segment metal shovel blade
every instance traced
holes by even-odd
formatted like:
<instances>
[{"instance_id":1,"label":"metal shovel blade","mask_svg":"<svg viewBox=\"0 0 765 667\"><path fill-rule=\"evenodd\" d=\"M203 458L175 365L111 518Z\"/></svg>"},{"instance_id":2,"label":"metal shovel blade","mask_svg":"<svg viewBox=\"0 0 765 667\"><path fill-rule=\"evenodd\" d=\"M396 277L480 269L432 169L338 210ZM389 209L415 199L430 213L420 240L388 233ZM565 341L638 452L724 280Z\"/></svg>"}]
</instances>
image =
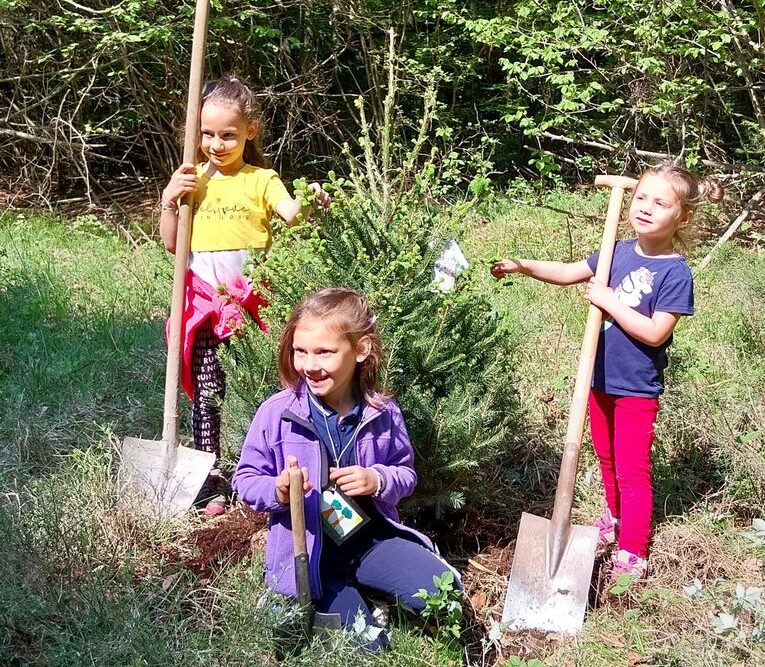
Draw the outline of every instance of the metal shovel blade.
<instances>
[{"instance_id":1,"label":"metal shovel blade","mask_svg":"<svg viewBox=\"0 0 765 667\"><path fill-rule=\"evenodd\" d=\"M567 634L574 634L581 628L584 618L592 575L598 532L597 527L570 525L565 546L557 568L550 561L550 520L524 512L521 519L515 553L503 610L502 621L511 630L537 630Z\"/></svg>"},{"instance_id":2,"label":"metal shovel blade","mask_svg":"<svg viewBox=\"0 0 765 667\"><path fill-rule=\"evenodd\" d=\"M315 612L314 615L313 624L314 628L319 628L335 630L343 629L340 613L325 613Z\"/></svg>"},{"instance_id":3,"label":"metal shovel blade","mask_svg":"<svg viewBox=\"0 0 765 667\"><path fill-rule=\"evenodd\" d=\"M165 440L150 440L128 437L123 440L121 451L122 459L118 477L118 483L123 503L140 513L158 517L170 517L183 513L192 505L215 462L215 454L179 446L171 446Z\"/></svg>"}]
</instances>

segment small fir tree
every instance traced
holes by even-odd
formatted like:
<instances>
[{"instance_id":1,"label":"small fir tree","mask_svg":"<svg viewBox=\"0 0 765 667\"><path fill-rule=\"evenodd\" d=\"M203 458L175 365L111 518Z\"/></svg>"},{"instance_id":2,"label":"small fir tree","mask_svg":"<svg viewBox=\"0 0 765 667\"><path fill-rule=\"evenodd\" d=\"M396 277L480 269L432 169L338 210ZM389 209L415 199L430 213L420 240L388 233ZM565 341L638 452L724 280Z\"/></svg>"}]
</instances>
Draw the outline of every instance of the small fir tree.
<instances>
[{"instance_id":1,"label":"small fir tree","mask_svg":"<svg viewBox=\"0 0 765 667\"><path fill-rule=\"evenodd\" d=\"M382 376L385 390L391 393L401 406L416 454L419 482L414 500L418 507L432 507L437 514L483 496L481 481L496 474L496 463L513 437L518 408L510 370L510 353L500 317L475 286L470 270L461 273L451 293L440 292L433 283L435 261L453 225L450 220L462 218L469 203L435 205L436 197L448 190L444 174L468 184L463 174L454 171L453 152L432 150L420 158L435 113L434 84L425 91L424 111L406 147L392 138L405 135L394 119L395 78L391 68L384 126L373 139L361 102L357 104L361 121L360 158L353 157L346 146L347 180L330 173L327 188L335 197L329 212L320 212L314 222L277 230L269 256L252 258L253 283L261 286L270 304L265 314L271 332L263 334L254 326L224 354L233 404L227 410L242 423L248 421L255 407L278 388L275 356L282 327L293 307L305 295L325 286L347 286L365 294L377 316L387 357ZM303 181L296 183L296 192L307 198L310 194ZM479 194L469 185L473 203Z\"/></svg>"}]
</instances>

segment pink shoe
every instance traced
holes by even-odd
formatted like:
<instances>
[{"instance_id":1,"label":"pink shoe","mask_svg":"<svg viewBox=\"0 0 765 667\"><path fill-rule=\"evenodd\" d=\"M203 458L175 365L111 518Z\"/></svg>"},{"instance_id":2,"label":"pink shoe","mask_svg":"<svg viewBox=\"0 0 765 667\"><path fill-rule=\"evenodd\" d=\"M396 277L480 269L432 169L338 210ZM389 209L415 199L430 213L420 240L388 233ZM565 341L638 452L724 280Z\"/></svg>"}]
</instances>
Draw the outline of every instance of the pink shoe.
<instances>
[{"instance_id":1,"label":"pink shoe","mask_svg":"<svg viewBox=\"0 0 765 667\"><path fill-rule=\"evenodd\" d=\"M612 569L609 581L609 585L615 583L617 579L620 575L628 575L637 580L645 578L647 571L647 560L639 557L625 550L620 550L611 557L612 565Z\"/></svg>"},{"instance_id":2,"label":"pink shoe","mask_svg":"<svg viewBox=\"0 0 765 667\"><path fill-rule=\"evenodd\" d=\"M197 506L202 508L203 515L209 517L220 516L226 512L226 508L228 491L227 482L219 469L213 469L209 474L200 491L195 502Z\"/></svg>"},{"instance_id":3,"label":"pink shoe","mask_svg":"<svg viewBox=\"0 0 765 667\"><path fill-rule=\"evenodd\" d=\"M220 495L214 497L208 501L203 510L203 515L209 517L224 515L226 511L226 501L224 495Z\"/></svg>"},{"instance_id":4,"label":"pink shoe","mask_svg":"<svg viewBox=\"0 0 765 667\"><path fill-rule=\"evenodd\" d=\"M610 546L616 542L619 525L619 520L614 518L609 509L605 509L607 510L595 521L594 526L598 528L599 532L598 540L601 545Z\"/></svg>"}]
</instances>

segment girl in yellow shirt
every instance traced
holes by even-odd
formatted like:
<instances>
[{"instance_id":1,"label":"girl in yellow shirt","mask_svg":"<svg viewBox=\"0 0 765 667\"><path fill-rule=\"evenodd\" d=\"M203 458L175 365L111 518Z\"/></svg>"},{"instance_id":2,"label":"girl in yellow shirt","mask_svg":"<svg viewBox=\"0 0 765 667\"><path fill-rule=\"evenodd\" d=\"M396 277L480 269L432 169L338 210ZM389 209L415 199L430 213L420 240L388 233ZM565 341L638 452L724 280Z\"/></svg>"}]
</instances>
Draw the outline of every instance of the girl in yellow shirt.
<instances>
[{"instance_id":1,"label":"girl in yellow shirt","mask_svg":"<svg viewBox=\"0 0 765 667\"><path fill-rule=\"evenodd\" d=\"M258 309L264 302L252 289L241 271L251 248L264 251L270 247L272 235L270 220L274 213L292 225L301 211L301 202L290 196L276 172L269 168L258 144L261 129L256 98L252 91L238 76L228 75L204 85L200 115L200 164L184 163L174 172L162 195L160 233L167 250L175 252L178 204L183 195L193 193L194 211L184 313L182 384L192 400L192 424L196 448L220 455L220 408L225 392L225 376L216 354L217 346L242 328L242 311L248 311L265 331L265 326L258 315ZM200 495L208 516L225 512L225 483L216 465ZM331 199L318 183L310 183L318 204L326 207Z\"/></svg>"}]
</instances>

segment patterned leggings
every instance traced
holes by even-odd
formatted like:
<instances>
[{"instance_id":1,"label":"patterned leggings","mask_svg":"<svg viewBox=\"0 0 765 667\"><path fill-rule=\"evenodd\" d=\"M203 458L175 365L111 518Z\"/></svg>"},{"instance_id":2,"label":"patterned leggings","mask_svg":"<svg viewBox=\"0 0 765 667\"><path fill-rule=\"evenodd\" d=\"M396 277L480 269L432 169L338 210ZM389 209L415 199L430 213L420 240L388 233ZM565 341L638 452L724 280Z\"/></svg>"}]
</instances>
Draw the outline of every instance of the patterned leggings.
<instances>
[{"instance_id":1,"label":"patterned leggings","mask_svg":"<svg viewBox=\"0 0 765 667\"><path fill-rule=\"evenodd\" d=\"M192 428L196 449L215 454L216 458L220 457L221 408L226 389L225 374L216 353L217 349L221 342L211 329L203 325L196 330L192 354L192 371L194 391L194 398L192 402Z\"/></svg>"}]
</instances>

